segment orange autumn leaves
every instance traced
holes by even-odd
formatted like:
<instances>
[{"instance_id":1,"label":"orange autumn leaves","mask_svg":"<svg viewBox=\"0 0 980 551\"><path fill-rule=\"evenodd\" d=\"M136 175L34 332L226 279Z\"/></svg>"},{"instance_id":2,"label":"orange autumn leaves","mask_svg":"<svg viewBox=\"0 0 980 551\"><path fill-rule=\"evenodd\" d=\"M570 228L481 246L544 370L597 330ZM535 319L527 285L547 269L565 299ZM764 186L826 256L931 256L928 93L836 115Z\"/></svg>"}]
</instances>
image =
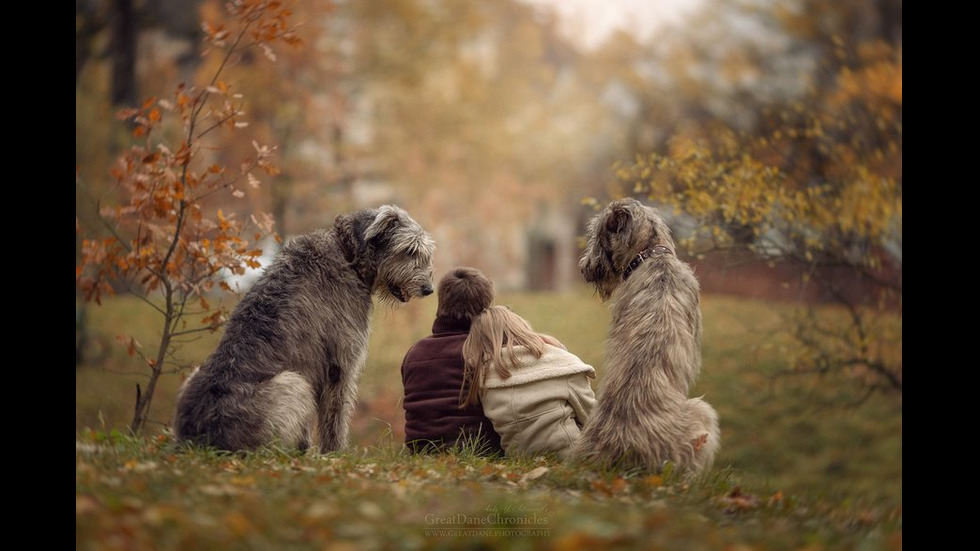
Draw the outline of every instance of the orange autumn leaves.
<instances>
[{"instance_id":1,"label":"orange autumn leaves","mask_svg":"<svg viewBox=\"0 0 980 551\"><path fill-rule=\"evenodd\" d=\"M135 410L131 430L138 433L145 425L158 377L165 372L175 372L187 366L174 365L175 349L181 338L196 332L218 329L225 317L222 306L213 307L207 296L213 291L233 291L226 279L260 267L261 249L252 243L274 234L272 216L258 212L246 218L216 208L213 199L221 193L242 200L247 191L261 186L257 173L272 177L279 172L272 159L276 149L252 140L253 150L231 168L217 163L226 146L217 136L246 128L245 99L231 84L221 79L225 68L239 61L246 50L259 47L274 62L273 44L295 45L300 42L288 20L290 13L279 1L237 0L227 3L227 23L204 24L205 55L217 55L221 61L205 85L178 84L169 98L148 98L140 107L121 110L116 117L128 124L135 143L119 155L110 173L116 184L108 197L94 198L102 224L101 235L81 235L80 260L76 266L76 285L85 301L101 302L102 297L122 290L136 295L161 316L160 340L156 350L146 355L131 337L128 348L131 355L138 352L149 371L145 389L137 384ZM87 191L76 170L76 187ZM76 240L82 230L76 218ZM172 370L163 370L168 361Z\"/></svg>"},{"instance_id":2,"label":"orange autumn leaves","mask_svg":"<svg viewBox=\"0 0 980 551\"><path fill-rule=\"evenodd\" d=\"M233 92L233 86L219 78L225 65L250 46L264 46L269 52L276 41L292 45L300 43L294 29L288 25L289 10L280 2L248 0L227 3L230 24L204 24L206 51L219 50L224 59L208 85L200 87L180 83L169 98L148 98L140 107L120 110L116 117L128 123L137 142L119 156L110 173L117 184L111 207L99 205L107 236L83 238L81 261L76 267L76 282L86 300L98 301L122 288L148 295L162 290L196 296L211 291L214 286L231 291L219 274L243 274L247 268L259 268L258 256L263 252L251 243L273 233L273 219L265 213L256 213L243 220L233 213L209 210L208 198L222 192L243 199L246 191L261 186L257 171L271 177L279 173L272 159L276 149L253 142L254 154L241 159L239 167L230 168L211 162L216 146L207 137L220 129L230 132L246 127L243 95Z\"/></svg>"},{"instance_id":3,"label":"orange autumn leaves","mask_svg":"<svg viewBox=\"0 0 980 551\"><path fill-rule=\"evenodd\" d=\"M196 105L206 101L207 94L197 94L196 99L185 101L186 89L182 84L175 93L176 102L150 99L139 109L124 110L118 115L133 125L132 136L143 139L121 155L111 173L117 184L117 204L99 209L109 235L99 239L82 239L82 263L76 267L76 278L86 300L100 301L103 295L112 294L120 282L127 282L126 289L150 294L164 287L196 294L209 292L218 283L217 276L223 272L240 275L248 268L259 268L257 259L263 252L250 243L272 233L274 221L266 214L253 215L244 223L233 213L226 214L219 209L209 216L206 199L222 191L243 198L245 188L259 187L256 169L273 176L277 171L271 159L273 149L255 144L255 155L242 160L240 170L229 169L213 164L204 167L208 147L194 136L185 136L176 146L154 138L168 130L164 125L171 116L188 129L192 128L209 113L219 121L231 120L224 111L197 111Z\"/></svg>"}]
</instances>

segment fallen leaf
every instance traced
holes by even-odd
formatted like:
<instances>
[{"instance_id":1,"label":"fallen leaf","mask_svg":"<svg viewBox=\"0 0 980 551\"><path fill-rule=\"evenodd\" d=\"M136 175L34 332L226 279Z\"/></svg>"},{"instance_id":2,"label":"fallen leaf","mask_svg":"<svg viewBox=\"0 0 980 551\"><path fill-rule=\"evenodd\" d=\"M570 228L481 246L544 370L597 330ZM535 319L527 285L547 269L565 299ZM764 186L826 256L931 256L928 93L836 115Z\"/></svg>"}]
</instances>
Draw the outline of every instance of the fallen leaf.
<instances>
[{"instance_id":1,"label":"fallen leaf","mask_svg":"<svg viewBox=\"0 0 980 551\"><path fill-rule=\"evenodd\" d=\"M311 505L303 512L303 516L312 520L319 520L336 515L338 512L335 506L328 503L322 502L316 502Z\"/></svg>"},{"instance_id":2,"label":"fallen leaf","mask_svg":"<svg viewBox=\"0 0 980 551\"><path fill-rule=\"evenodd\" d=\"M254 530L254 527L250 520L245 515L240 512L232 512L225 515L224 520L225 523L232 533L240 536L248 533Z\"/></svg>"},{"instance_id":3,"label":"fallen leaf","mask_svg":"<svg viewBox=\"0 0 980 551\"><path fill-rule=\"evenodd\" d=\"M747 511L757 508L761 505L761 500L755 495L742 492L741 487L735 487L730 494L724 497L720 498L720 502L726 507L725 511L730 513Z\"/></svg>"},{"instance_id":4,"label":"fallen leaf","mask_svg":"<svg viewBox=\"0 0 980 551\"><path fill-rule=\"evenodd\" d=\"M621 492L627 487L626 481L621 477L617 477L608 483L602 480L597 480L592 482L591 486L594 491L600 492L608 496L612 496Z\"/></svg>"},{"instance_id":5,"label":"fallen leaf","mask_svg":"<svg viewBox=\"0 0 980 551\"><path fill-rule=\"evenodd\" d=\"M657 488L663 486L663 480L662 476L658 475L651 475L642 479L642 482L647 486L653 488Z\"/></svg>"},{"instance_id":6,"label":"fallen leaf","mask_svg":"<svg viewBox=\"0 0 980 551\"><path fill-rule=\"evenodd\" d=\"M370 519L376 520L384 517L384 511L380 506L372 502L362 502L358 508L360 514Z\"/></svg>"},{"instance_id":7,"label":"fallen leaf","mask_svg":"<svg viewBox=\"0 0 980 551\"><path fill-rule=\"evenodd\" d=\"M545 474L549 472L550 468L542 466L534 469L530 471L523 476L520 481L521 483L525 483L528 481L536 480Z\"/></svg>"},{"instance_id":8,"label":"fallen leaf","mask_svg":"<svg viewBox=\"0 0 980 551\"><path fill-rule=\"evenodd\" d=\"M241 477L232 477L230 481L232 485L238 486L242 486L247 487L254 486L255 482L255 478L252 476L243 476Z\"/></svg>"}]
</instances>

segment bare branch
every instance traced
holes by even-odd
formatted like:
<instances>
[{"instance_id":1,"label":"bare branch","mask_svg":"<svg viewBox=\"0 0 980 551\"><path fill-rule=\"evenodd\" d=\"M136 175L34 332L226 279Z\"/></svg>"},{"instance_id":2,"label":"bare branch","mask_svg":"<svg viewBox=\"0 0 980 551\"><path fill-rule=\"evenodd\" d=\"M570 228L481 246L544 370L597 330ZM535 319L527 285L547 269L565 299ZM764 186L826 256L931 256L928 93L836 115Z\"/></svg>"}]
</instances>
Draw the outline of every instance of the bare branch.
<instances>
[{"instance_id":1,"label":"bare branch","mask_svg":"<svg viewBox=\"0 0 980 551\"><path fill-rule=\"evenodd\" d=\"M136 291L132 289L130 285L128 280L123 280L123 284L126 288L126 292L137 298L139 300L143 302L162 315L166 315L166 312L141 292Z\"/></svg>"},{"instance_id":2,"label":"bare branch","mask_svg":"<svg viewBox=\"0 0 980 551\"><path fill-rule=\"evenodd\" d=\"M239 107L229 114L219 119L211 125L197 134L196 139L199 140L212 131L243 112L242 106L240 103Z\"/></svg>"},{"instance_id":3,"label":"bare branch","mask_svg":"<svg viewBox=\"0 0 980 551\"><path fill-rule=\"evenodd\" d=\"M218 328L207 326L197 328L178 331L172 333L172 337L178 337L195 334L209 332L214 333ZM181 341L184 342L191 342L189 341Z\"/></svg>"}]
</instances>

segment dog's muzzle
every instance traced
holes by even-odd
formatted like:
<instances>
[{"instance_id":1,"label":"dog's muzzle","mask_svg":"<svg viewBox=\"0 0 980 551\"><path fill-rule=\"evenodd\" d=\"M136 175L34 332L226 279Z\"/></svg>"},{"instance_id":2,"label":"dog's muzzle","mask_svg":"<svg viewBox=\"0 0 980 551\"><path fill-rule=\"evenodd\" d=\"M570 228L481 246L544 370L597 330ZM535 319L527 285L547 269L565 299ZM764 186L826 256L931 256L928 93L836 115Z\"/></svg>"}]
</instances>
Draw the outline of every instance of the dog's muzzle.
<instances>
[{"instance_id":1,"label":"dog's muzzle","mask_svg":"<svg viewBox=\"0 0 980 551\"><path fill-rule=\"evenodd\" d=\"M387 286L389 293L402 303L407 303L411 298L411 294L407 292L402 288L392 284L388 284ZM424 284L418 291L418 296L425 297L433 294L434 290L431 284Z\"/></svg>"}]
</instances>

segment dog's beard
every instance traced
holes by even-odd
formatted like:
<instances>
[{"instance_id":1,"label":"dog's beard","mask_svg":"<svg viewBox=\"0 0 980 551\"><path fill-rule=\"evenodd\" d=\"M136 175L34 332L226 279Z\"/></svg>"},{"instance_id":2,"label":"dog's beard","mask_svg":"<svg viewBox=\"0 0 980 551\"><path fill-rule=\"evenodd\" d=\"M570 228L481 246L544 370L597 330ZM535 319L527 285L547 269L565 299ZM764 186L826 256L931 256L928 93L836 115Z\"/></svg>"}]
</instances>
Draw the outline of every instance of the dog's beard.
<instances>
[{"instance_id":1,"label":"dog's beard","mask_svg":"<svg viewBox=\"0 0 980 551\"><path fill-rule=\"evenodd\" d=\"M596 291L602 301L606 301L609 300L618 286L618 283L601 282L597 282L595 286Z\"/></svg>"},{"instance_id":2,"label":"dog's beard","mask_svg":"<svg viewBox=\"0 0 980 551\"><path fill-rule=\"evenodd\" d=\"M408 265L404 262L394 262L396 263L380 266L375 284L375 294L381 299L394 305L405 304L415 298L421 298L432 294L431 278L426 276L426 272L415 263Z\"/></svg>"},{"instance_id":3,"label":"dog's beard","mask_svg":"<svg viewBox=\"0 0 980 551\"><path fill-rule=\"evenodd\" d=\"M590 284L598 295L602 301L608 300L620 283L621 276L612 272L606 267L597 263L584 263L581 270L586 282Z\"/></svg>"}]
</instances>

